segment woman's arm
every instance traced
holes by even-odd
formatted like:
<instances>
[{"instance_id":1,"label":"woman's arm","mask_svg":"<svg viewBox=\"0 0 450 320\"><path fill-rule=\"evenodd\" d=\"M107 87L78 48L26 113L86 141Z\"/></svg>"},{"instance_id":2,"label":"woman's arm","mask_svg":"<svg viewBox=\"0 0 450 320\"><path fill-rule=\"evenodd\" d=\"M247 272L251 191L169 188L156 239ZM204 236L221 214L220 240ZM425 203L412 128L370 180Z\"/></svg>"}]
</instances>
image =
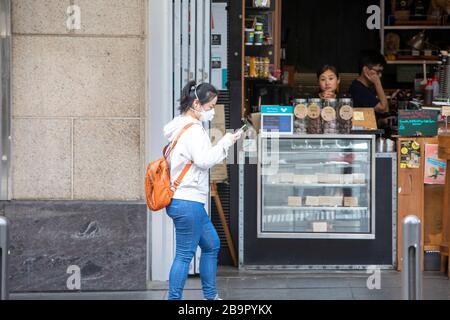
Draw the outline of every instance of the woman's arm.
<instances>
[{"instance_id":1,"label":"woman's arm","mask_svg":"<svg viewBox=\"0 0 450 320\"><path fill-rule=\"evenodd\" d=\"M213 147L211 147L209 135L199 126L195 126L191 132L192 134L186 136L187 148L194 164L201 169L206 170L221 162L227 157L229 149L239 137L235 135L228 133Z\"/></svg>"}]
</instances>

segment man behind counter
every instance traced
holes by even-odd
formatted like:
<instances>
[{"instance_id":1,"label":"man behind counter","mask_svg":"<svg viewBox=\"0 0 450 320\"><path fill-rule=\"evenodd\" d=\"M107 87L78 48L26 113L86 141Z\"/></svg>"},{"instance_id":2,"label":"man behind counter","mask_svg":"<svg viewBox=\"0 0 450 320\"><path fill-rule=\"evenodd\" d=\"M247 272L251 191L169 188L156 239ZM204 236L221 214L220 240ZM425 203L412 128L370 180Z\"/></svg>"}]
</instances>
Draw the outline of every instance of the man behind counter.
<instances>
[{"instance_id":1,"label":"man behind counter","mask_svg":"<svg viewBox=\"0 0 450 320\"><path fill-rule=\"evenodd\" d=\"M366 107L373 108L378 113L388 112L388 102L381 83L381 78L386 62L385 58L379 52L370 52L363 55L359 63L360 72L360 76L353 81L349 89L349 92L353 99L354 107Z\"/></svg>"}]
</instances>

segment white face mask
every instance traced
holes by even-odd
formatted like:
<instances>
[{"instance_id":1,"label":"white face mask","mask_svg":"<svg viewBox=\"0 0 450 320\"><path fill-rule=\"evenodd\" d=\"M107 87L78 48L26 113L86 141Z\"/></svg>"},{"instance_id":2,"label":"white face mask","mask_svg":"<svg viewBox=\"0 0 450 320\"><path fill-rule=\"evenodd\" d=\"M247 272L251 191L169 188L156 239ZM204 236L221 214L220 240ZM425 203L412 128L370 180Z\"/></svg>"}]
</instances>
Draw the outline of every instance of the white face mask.
<instances>
[{"instance_id":1,"label":"white face mask","mask_svg":"<svg viewBox=\"0 0 450 320\"><path fill-rule=\"evenodd\" d=\"M192 108L191 109L196 112L199 113L200 113L200 121L205 122L212 121L215 115L215 111L216 110L212 109L208 111L204 111L202 106L202 110L201 112L196 110Z\"/></svg>"}]
</instances>

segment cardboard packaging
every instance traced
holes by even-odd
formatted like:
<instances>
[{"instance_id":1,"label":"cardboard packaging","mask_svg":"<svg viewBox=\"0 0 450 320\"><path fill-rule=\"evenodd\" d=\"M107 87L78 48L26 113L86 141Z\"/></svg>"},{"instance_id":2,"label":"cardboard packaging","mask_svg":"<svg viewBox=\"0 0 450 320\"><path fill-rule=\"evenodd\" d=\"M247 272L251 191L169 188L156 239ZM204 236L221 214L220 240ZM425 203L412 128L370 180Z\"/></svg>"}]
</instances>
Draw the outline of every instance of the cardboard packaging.
<instances>
[{"instance_id":1,"label":"cardboard packaging","mask_svg":"<svg viewBox=\"0 0 450 320\"><path fill-rule=\"evenodd\" d=\"M344 182L342 183L347 184L353 184L353 175L351 174L344 174Z\"/></svg>"},{"instance_id":2,"label":"cardboard packaging","mask_svg":"<svg viewBox=\"0 0 450 320\"><path fill-rule=\"evenodd\" d=\"M354 197L345 197L344 200L344 207L358 207L359 205L359 203L358 198Z\"/></svg>"},{"instance_id":3,"label":"cardboard packaging","mask_svg":"<svg viewBox=\"0 0 450 320\"><path fill-rule=\"evenodd\" d=\"M364 184L366 183L365 178L366 180L365 174L361 174L355 173L357 174L353 174L353 183L356 184Z\"/></svg>"},{"instance_id":4,"label":"cardboard packaging","mask_svg":"<svg viewBox=\"0 0 450 320\"><path fill-rule=\"evenodd\" d=\"M343 197L341 196L335 196L337 197L329 196L323 196L319 197L319 206L342 206L343 202Z\"/></svg>"},{"instance_id":5,"label":"cardboard packaging","mask_svg":"<svg viewBox=\"0 0 450 320\"><path fill-rule=\"evenodd\" d=\"M353 111L353 128L356 130L377 130L377 123L374 110L373 108L354 108Z\"/></svg>"},{"instance_id":6,"label":"cardboard packaging","mask_svg":"<svg viewBox=\"0 0 450 320\"><path fill-rule=\"evenodd\" d=\"M288 205L291 206L302 206L302 198L300 197L295 196L292 196L288 197Z\"/></svg>"},{"instance_id":7,"label":"cardboard packaging","mask_svg":"<svg viewBox=\"0 0 450 320\"><path fill-rule=\"evenodd\" d=\"M325 173L322 173L318 174L318 181L319 183L330 184L339 184L343 183L344 179L343 175L339 174L331 174Z\"/></svg>"},{"instance_id":8,"label":"cardboard packaging","mask_svg":"<svg viewBox=\"0 0 450 320\"><path fill-rule=\"evenodd\" d=\"M319 197L309 196L307 196L306 199L305 204L308 206L319 206Z\"/></svg>"}]
</instances>

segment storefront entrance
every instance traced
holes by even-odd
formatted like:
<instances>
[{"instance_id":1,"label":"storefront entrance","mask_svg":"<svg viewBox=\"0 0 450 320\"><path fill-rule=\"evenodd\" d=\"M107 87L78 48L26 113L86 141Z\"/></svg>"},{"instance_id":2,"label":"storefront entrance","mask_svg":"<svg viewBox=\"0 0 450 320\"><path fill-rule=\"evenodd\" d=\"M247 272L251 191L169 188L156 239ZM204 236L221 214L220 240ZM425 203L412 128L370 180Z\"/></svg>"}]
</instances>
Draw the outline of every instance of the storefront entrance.
<instances>
[{"instance_id":1,"label":"storefront entrance","mask_svg":"<svg viewBox=\"0 0 450 320\"><path fill-rule=\"evenodd\" d=\"M148 98L150 107L148 111L147 132L149 138L148 161L159 158L167 140L163 136L163 128L177 113L177 107L182 87L190 80L210 82L210 12L211 4L209 0L179 0L171 1L149 0L149 31L150 37L148 53L149 69L148 68L149 79ZM147 280L153 280L164 281L168 279L170 267L174 254L174 229L171 219L162 211L155 213L150 213L148 217L147 231L148 237L148 247ZM199 263L197 254L191 266L191 273L198 272Z\"/></svg>"}]
</instances>

